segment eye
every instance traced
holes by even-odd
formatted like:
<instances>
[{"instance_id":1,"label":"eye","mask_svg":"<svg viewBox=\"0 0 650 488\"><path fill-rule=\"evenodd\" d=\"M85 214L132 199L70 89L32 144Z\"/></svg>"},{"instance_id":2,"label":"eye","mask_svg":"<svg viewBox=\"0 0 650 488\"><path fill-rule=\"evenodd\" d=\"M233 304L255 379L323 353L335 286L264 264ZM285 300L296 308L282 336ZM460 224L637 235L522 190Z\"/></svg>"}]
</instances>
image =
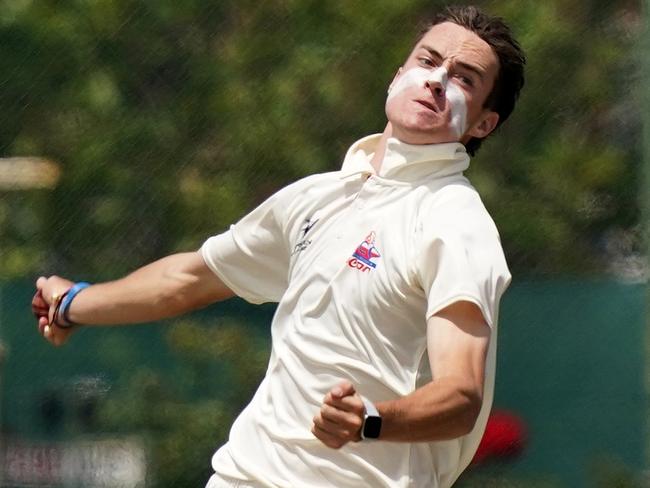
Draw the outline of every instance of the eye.
<instances>
[{"instance_id":1,"label":"eye","mask_svg":"<svg viewBox=\"0 0 650 488\"><path fill-rule=\"evenodd\" d=\"M455 77L463 84L469 87L473 87L474 86L474 82L472 78L468 76L463 74L457 73Z\"/></svg>"},{"instance_id":2,"label":"eye","mask_svg":"<svg viewBox=\"0 0 650 488\"><path fill-rule=\"evenodd\" d=\"M435 65L434 61L430 58L426 57L422 57L418 58L418 60L421 65L431 67L435 66Z\"/></svg>"}]
</instances>

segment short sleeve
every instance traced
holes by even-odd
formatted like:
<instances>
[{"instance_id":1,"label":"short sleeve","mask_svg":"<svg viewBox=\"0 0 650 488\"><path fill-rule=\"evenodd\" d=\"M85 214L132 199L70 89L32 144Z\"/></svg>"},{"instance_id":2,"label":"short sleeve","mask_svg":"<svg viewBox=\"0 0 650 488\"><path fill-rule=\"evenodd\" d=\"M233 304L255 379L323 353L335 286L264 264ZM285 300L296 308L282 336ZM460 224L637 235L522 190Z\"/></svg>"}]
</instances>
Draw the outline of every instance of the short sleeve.
<instances>
[{"instance_id":1,"label":"short sleeve","mask_svg":"<svg viewBox=\"0 0 650 488\"><path fill-rule=\"evenodd\" d=\"M452 207L449 214L437 212L429 225L424 225L420 241L420 255L418 261L418 275L427 300L427 319L454 302L461 301L470 301L478 306L489 326L493 328L498 316L498 308L501 297L509 285L511 277L505 259L496 227L482 205L477 209L465 207L458 211Z\"/></svg>"},{"instance_id":2,"label":"short sleeve","mask_svg":"<svg viewBox=\"0 0 650 488\"><path fill-rule=\"evenodd\" d=\"M235 294L252 303L276 302L280 300L288 285L289 252L283 223L287 212L287 206L292 197L293 185L279 191L223 233L210 238L201 246L201 253L207 265Z\"/></svg>"}]
</instances>

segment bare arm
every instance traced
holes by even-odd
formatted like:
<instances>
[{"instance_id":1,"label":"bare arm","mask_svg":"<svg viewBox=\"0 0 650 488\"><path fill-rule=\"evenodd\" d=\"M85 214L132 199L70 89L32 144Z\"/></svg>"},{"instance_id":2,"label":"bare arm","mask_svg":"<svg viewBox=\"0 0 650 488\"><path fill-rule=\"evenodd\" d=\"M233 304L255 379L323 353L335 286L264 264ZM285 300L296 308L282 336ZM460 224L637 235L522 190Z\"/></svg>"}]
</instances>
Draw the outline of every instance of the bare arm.
<instances>
[{"instance_id":1,"label":"bare arm","mask_svg":"<svg viewBox=\"0 0 650 488\"><path fill-rule=\"evenodd\" d=\"M115 281L93 285L79 293L72 302L68 316L72 322L87 325L125 324L151 321L175 316L233 296L233 292L210 270L198 252L175 254L161 259L143 267L123 278ZM71 286L72 282L56 276L48 278L41 277L37 281L37 287L42 303L40 308L52 308L55 296L63 293ZM66 341L71 331L54 326L52 322L53 310L48 310L49 315L39 317L39 328L51 342L58 345Z\"/></svg>"},{"instance_id":2,"label":"bare arm","mask_svg":"<svg viewBox=\"0 0 650 488\"><path fill-rule=\"evenodd\" d=\"M434 380L408 395L397 400L378 403L377 407L383 419L381 439L393 441L429 441L451 439L467 434L473 429L482 405L485 363L489 341L490 330L477 306L469 302L457 302L429 319L427 330L429 357Z\"/></svg>"},{"instance_id":3,"label":"bare arm","mask_svg":"<svg viewBox=\"0 0 650 488\"><path fill-rule=\"evenodd\" d=\"M474 426L482 404L485 362L489 343L490 329L476 305L465 301L452 304L430 319L427 324L427 337L429 356L434 380L410 394L395 400L380 402L375 404L382 417L381 440L389 441L420 442L452 439L469 433ZM363 402L353 386L348 382L343 382L335 387L325 396L322 407L314 419L313 433L329 447L338 448L350 441L358 441L364 413Z\"/></svg>"}]
</instances>

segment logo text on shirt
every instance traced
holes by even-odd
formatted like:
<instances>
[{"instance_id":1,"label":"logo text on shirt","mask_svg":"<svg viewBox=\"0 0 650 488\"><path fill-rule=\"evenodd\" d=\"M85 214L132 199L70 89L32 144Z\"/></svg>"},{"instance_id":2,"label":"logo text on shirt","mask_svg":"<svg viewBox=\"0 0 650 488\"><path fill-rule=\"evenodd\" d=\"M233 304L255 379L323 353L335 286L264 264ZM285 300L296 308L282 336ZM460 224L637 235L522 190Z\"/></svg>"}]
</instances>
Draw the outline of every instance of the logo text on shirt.
<instances>
[{"instance_id":1,"label":"logo text on shirt","mask_svg":"<svg viewBox=\"0 0 650 488\"><path fill-rule=\"evenodd\" d=\"M301 240L295 245L293 250L292 255L305 250L312 242L311 240L306 238L307 234L319 220L319 219L312 221L311 218L307 218L304 222L302 227L300 233Z\"/></svg>"},{"instance_id":2,"label":"logo text on shirt","mask_svg":"<svg viewBox=\"0 0 650 488\"><path fill-rule=\"evenodd\" d=\"M377 267L377 263L372 260L381 257L381 255L375 245L376 234L373 230L357 248L350 259L347 262L348 266L363 272L368 272Z\"/></svg>"}]
</instances>

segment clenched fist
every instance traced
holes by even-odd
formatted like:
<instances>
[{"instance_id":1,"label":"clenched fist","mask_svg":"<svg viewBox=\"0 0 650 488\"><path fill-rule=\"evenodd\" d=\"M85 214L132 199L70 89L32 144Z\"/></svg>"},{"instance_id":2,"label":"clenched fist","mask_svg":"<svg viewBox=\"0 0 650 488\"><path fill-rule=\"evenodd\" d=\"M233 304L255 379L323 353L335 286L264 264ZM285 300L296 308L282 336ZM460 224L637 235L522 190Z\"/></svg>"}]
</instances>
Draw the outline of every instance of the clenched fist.
<instances>
[{"instance_id":1,"label":"clenched fist","mask_svg":"<svg viewBox=\"0 0 650 488\"><path fill-rule=\"evenodd\" d=\"M56 324L57 317L54 317L55 312L55 308L60 299L70 288L74 284L70 281L56 276L52 276L48 278L39 277L36 283L36 292L32 301L32 310L37 320L38 329L40 334L44 336L49 342L56 346L60 346L67 341L74 328L61 328Z\"/></svg>"},{"instance_id":2,"label":"clenched fist","mask_svg":"<svg viewBox=\"0 0 650 488\"><path fill-rule=\"evenodd\" d=\"M320 410L313 419L312 433L328 447L338 449L342 447L349 442L358 442L361 438L361 428L363 424L365 409L363 401L351 383L344 381L330 390L325 396Z\"/></svg>"}]
</instances>

